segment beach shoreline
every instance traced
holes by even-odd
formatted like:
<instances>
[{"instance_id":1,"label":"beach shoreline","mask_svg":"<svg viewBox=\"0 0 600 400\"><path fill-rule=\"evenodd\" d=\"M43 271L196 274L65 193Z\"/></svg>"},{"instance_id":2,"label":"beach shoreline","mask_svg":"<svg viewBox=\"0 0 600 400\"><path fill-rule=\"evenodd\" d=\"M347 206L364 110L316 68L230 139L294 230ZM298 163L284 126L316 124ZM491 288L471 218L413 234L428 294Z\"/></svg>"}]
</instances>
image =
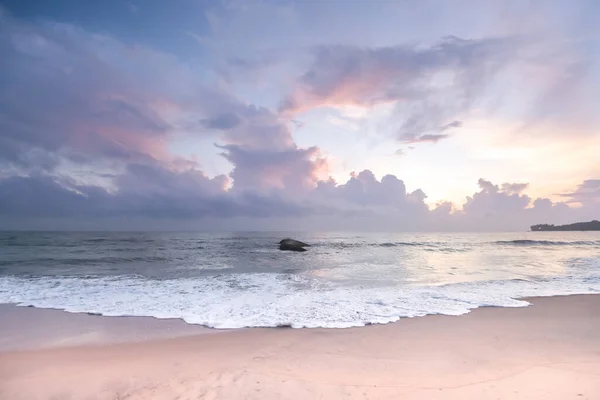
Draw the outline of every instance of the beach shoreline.
<instances>
[{"instance_id":1,"label":"beach shoreline","mask_svg":"<svg viewBox=\"0 0 600 400\"><path fill-rule=\"evenodd\" d=\"M505 399L596 399L600 397L600 294L532 298L525 298L532 305L521 308L482 307L462 316L434 315L403 319L394 323L342 329L319 328L301 329L255 328L224 331L189 325L180 320L163 320L140 317L103 317L24 307L0 306L0 315L6 316L6 308L28 314L29 325L10 323L14 332L22 337L38 323L40 336L52 336L52 328L47 321L68 316L70 327L98 329L98 321L110 325L102 340L47 341L51 346L23 346L0 352L0 399L173 399L222 398L291 399L302 398ZM115 332L130 334L123 340ZM132 329L145 334L131 335Z\"/></svg>"},{"instance_id":2,"label":"beach shoreline","mask_svg":"<svg viewBox=\"0 0 600 400\"><path fill-rule=\"evenodd\" d=\"M16 303L0 303L0 320L9 322L0 326L0 351L29 350L39 350L62 347L87 346L102 346L123 343L143 342L161 339L174 339L180 337L209 334L215 334L247 330L266 329L335 330L358 329L373 326L396 324L409 319L441 316L448 317L458 317L469 314L476 310L484 308L520 308L531 307L533 301L549 298L566 298L574 296L600 296L600 294L569 294L565 295L543 296L515 298L515 300L527 302L528 305L515 307L479 306L462 315L428 314L422 316L408 317L401 317L397 320L387 323L368 323L364 325L341 328L317 327L294 327L288 325L261 327L225 328L214 328L206 325L189 323L181 318L162 318L151 316L137 316L131 315L109 316L93 312L77 312L56 308L39 307L31 305L20 305ZM35 331L35 326L44 324L44 332Z\"/></svg>"},{"instance_id":3,"label":"beach shoreline","mask_svg":"<svg viewBox=\"0 0 600 400\"><path fill-rule=\"evenodd\" d=\"M396 320L385 323L367 323L360 326L336 327L295 327L290 324L276 326L229 328L216 328L206 325L190 323L178 317L166 318L150 316L124 315L105 315L93 312L69 311L61 308L41 307L16 303L0 303L0 320L8 321L8 324L0 325L0 351L38 349L84 345L108 345L122 343L145 341L156 339L167 339L204 334L212 334L260 329L279 329L340 330L362 328L373 326L394 324L410 319L439 316L456 317L469 314L476 310L484 308L522 308L531 307L532 302L548 298L567 298L575 296L600 296L600 293L587 293L585 294L563 294L548 296L517 297L513 300L529 303L527 305L509 306L481 305L470 309L467 313L458 315L436 314L428 314L411 317L402 316ZM49 323L55 327L61 326L59 330L46 329L44 333L25 340L22 334L41 322L45 325ZM84 331L98 333L94 336L82 334L82 327Z\"/></svg>"}]
</instances>

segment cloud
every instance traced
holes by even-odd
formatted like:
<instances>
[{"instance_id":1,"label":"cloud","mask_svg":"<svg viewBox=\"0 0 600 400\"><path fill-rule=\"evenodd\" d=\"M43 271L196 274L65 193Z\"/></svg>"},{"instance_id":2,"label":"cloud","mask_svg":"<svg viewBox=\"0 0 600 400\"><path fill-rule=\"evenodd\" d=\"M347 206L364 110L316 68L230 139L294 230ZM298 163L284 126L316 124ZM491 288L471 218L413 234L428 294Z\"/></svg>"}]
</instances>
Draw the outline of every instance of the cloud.
<instances>
[{"instance_id":1,"label":"cloud","mask_svg":"<svg viewBox=\"0 0 600 400\"><path fill-rule=\"evenodd\" d=\"M225 130L229 130L234 128L239 125L241 121L239 117L235 114L231 113L223 113L216 116L210 119L205 119L201 121L202 125L208 129Z\"/></svg>"},{"instance_id":2,"label":"cloud","mask_svg":"<svg viewBox=\"0 0 600 400\"><path fill-rule=\"evenodd\" d=\"M315 187L318 178L328 174L328 164L318 147L301 148L295 143L286 120L265 108L246 105L231 98L231 103L224 108L235 109L234 113L220 114L202 122L205 127L220 131L220 137L226 144L216 144L217 149L222 150L221 155L234 166L229 176L233 179L233 188L237 191L266 192L273 189L286 190L290 193L297 193Z\"/></svg>"},{"instance_id":3,"label":"cloud","mask_svg":"<svg viewBox=\"0 0 600 400\"><path fill-rule=\"evenodd\" d=\"M455 120L439 128L440 131L445 131L454 128L459 128L463 126L463 125L462 121Z\"/></svg>"},{"instance_id":4,"label":"cloud","mask_svg":"<svg viewBox=\"0 0 600 400\"><path fill-rule=\"evenodd\" d=\"M478 182L480 188L480 192L476 193L471 197L467 197L467 200L463 206L464 213L471 215L482 215L509 214L518 212L524 209L530 204L531 200L529 196L520 194L511 190L506 191L505 188L511 188L512 184L503 184L501 189L496 185L489 181L481 179Z\"/></svg>"},{"instance_id":5,"label":"cloud","mask_svg":"<svg viewBox=\"0 0 600 400\"><path fill-rule=\"evenodd\" d=\"M499 114L516 120L522 126L515 135L526 135L534 125L554 124L563 128L577 127L578 131L594 134L599 119L591 107L600 82L591 75L595 61L587 49L588 40L574 39L559 41L530 34L519 36L501 36L476 39L464 39L454 36L445 37L430 46L416 45L400 45L381 47L370 47L346 45L324 45L313 47L313 60L298 77L294 89L281 101L280 110L286 115L295 115L318 108L356 106L370 108L384 103L394 109L383 130L405 143L436 142L447 138L464 126L462 120L491 117Z\"/></svg>"},{"instance_id":6,"label":"cloud","mask_svg":"<svg viewBox=\"0 0 600 400\"><path fill-rule=\"evenodd\" d=\"M101 209L107 205L106 200L110 198L109 194L101 188L89 186L74 186L66 184L61 184L55 180L44 176L25 177L15 176L0 180L0 214L11 216L44 217L94 217L100 215Z\"/></svg>"},{"instance_id":7,"label":"cloud","mask_svg":"<svg viewBox=\"0 0 600 400\"><path fill-rule=\"evenodd\" d=\"M117 176L115 181L119 194L126 195L147 196L151 197L156 195L165 196L197 197L214 196L221 194L225 191L229 183L229 179L224 175L220 175L213 178L210 178L200 171L195 169L191 169L180 171L173 171L158 164L129 164L127 170L122 174Z\"/></svg>"},{"instance_id":8,"label":"cloud","mask_svg":"<svg viewBox=\"0 0 600 400\"><path fill-rule=\"evenodd\" d=\"M503 192L510 194L519 194L523 192L529 185L528 183L503 183L501 186Z\"/></svg>"},{"instance_id":9,"label":"cloud","mask_svg":"<svg viewBox=\"0 0 600 400\"><path fill-rule=\"evenodd\" d=\"M461 209L450 215L450 227L458 227L462 230L475 230L479 231L494 230L515 230L520 231L527 230L532 225L541 223L562 224L590 220L597 218L597 207L590 203L583 207L573 209L563 202L554 202L546 198L540 198L534 199L522 192L527 188L528 184L505 183L498 185L484 179L479 179L480 190L467 198Z\"/></svg>"},{"instance_id":10,"label":"cloud","mask_svg":"<svg viewBox=\"0 0 600 400\"><path fill-rule=\"evenodd\" d=\"M577 210L562 203L528 197L526 183L495 184L482 178L479 191L466 199L465 205L444 203L428 208L424 189L407 189L403 180L390 173L379 179L368 168L352 175L348 181L339 183L330 178L328 160L319 146L302 147L293 139L290 115L321 106L340 107L350 105L365 107L390 103L395 107L390 126L396 138L403 143L438 142L462 127L463 115L485 90L490 81L517 49L512 39L463 40L452 36L428 47L405 46L367 47L326 45L314 47L312 63L302 73L294 92L286 97L279 112L238 98L228 86L210 85L202 78L205 71L172 55L65 24L48 21L28 23L0 13L0 57L5 60L0 85L0 214L5 218L55 218L58 226L66 218L102 220L132 216L177 221L247 218L245 228L251 228L257 220L308 222L328 221L328 227L376 227L406 230L523 228L526 223L550 222L590 215L597 200L597 180L588 180L575 190L561 195L586 204ZM175 155L171 150L174 140L180 138L207 139L231 166L231 171L208 177L196 160ZM229 69L259 70L266 61L258 57L254 63L230 57Z\"/></svg>"},{"instance_id":11,"label":"cloud","mask_svg":"<svg viewBox=\"0 0 600 400\"><path fill-rule=\"evenodd\" d=\"M405 118L396 134L397 138L400 142L407 143L431 142L436 143L451 136L446 132L452 129L462 127L462 122L456 120L441 126L436 126L435 123L444 112L441 107L427 103L423 106L420 101L411 106L411 115Z\"/></svg>"},{"instance_id":12,"label":"cloud","mask_svg":"<svg viewBox=\"0 0 600 400\"><path fill-rule=\"evenodd\" d=\"M316 187L302 187L301 196L289 196L295 189L287 186L263 193L256 190L225 191L229 179L224 176L209 178L200 172L193 170L178 172L169 170L158 165L134 164L115 180L116 189L110 192L101 187L79 184L71 179L42 175L25 177L17 176L0 180L0 215L18 216L99 218L125 216L139 216L157 218L227 218L240 217L267 218L313 216L325 213L331 215L376 214L384 208L399 213L427 213L427 208L423 201L426 195L420 190L407 193L403 182L392 175L384 176L380 182L366 169L350 179L346 184L338 185L333 181L319 181ZM279 177L276 171L274 179L288 179L292 185L311 184L315 182L298 182L290 177ZM309 164L299 161L300 179L305 175L301 168L311 168ZM283 164L290 161L283 155L279 156Z\"/></svg>"},{"instance_id":13,"label":"cloud","mask_svg":"<svg viewBox=\"0 0 600 400\"><path fill-rule=\"evenodd\" d=\"M247 104L226 91L203 84L186 64L174 57L142 46L125 44L111 37L88 32L75 26L47 21L40 23L26 23L3 14L0 26L0 53L6 61L0 81L0 168L26 175L33 173L54 175L64 172L64 164L72 168L92 167L100 175L108 173L117 175L110 184L123 190L146 185L151 179L122 186L118 181L130 178L132 169L137 169L139 179L143 165L158 173L157 165L164 170L185 171L194 166L196 175L203 175L195 161L173 155L169 149L170 141L182 135L211 137L219 142L225 158L233 164L232 177L238 189L261 190L270 187L294 186L283 182L289 178L301 187L314 182L315 171L327 169L325 160L317 156L318 148L303 149L296 146L285 120L266 108ZM191 172L170 177L182 183L174 189L185 191L183 182L190 185L199 184L190 178Z\"/></svg>"},{"instance_id":14,"label":"cloud","mask_svg":"<svg viewBox=\"0 0 600 400\"><path fill-rule=\"evenodd\" d=\"M403 181L392 175L386 175L379 181L368 169L352 175L346 183L338 184L334 180L319 181L314 189L305 192L300 196L289 196L286 191L272 191L265 193L242 191L222 191L228 179L224 176L209 178L196 171L175 172L156 166L139 165L131 168L117 180L117 190L110 192L99 186L77 184L72 180L42 175L26 177L16 176L0 180L0 220L19 218L53 219L58 226L60 220L76 219L82 222L110 220L117 218L144 218L156 221L169 220L172 227L182 224L188 227L191 220L202 226L203 221L221 221L245 219L236 229L252 229L266 221L274 221L266 226L273 228L280 221L310 229L317 226L323 229L377 229L406 231L525 230L535 223L562 223L593 219L598 207L571 208L564 203L554 203L548 199L532 199L528 196L504 191L508 184L497 185L485 180L480 180L480 191L468 197L461 210L457 210L450 202L443 202L434 207L428 207L424 202L426 195L422 190L407 191Z\"/></svg>"},{"instance_id":15,"label":"cloud","mask_svg":"<svg viewBox=\"0 0 600 400\"><path fill-rule=\"evenodd\" d=\"M257 107L253 105L246 105L234 98L230 98L227 103L223 102L220 106L221 110L232 110L225 118L222 111L213 118L208 120L212 124L212 128L222 131L221 139L228 144L244 146L250 149L275 149L280 150L292 148L295 144L290 131L285 121L269 110L263 107Z\"/></svg>"},{"instance_id":16,"label":"cloud","mask_svg":"<svg viewBox=\"0 0 600 400\"><path fill-rule=\"evenodd\" d=\"M411 134L404 134L401 138L401 142L411 144L417 143L428 142L437 143L438 141L449 137L450 136L446 134L425 134L421 135Z\"/></svg>"},{"instance_id":17,"label":"cloud","mask_svg":"<svg viewBox=\"0 0 600 400\"><path fill-rule=\"evenodd\" d=\"M500 40L490 40L472 41L451 37L431 47L423 49L414 47L402 46L375 48L361 48L349 46L322 46L314 49L314 62L300 78L297 90L282 103L282 111L299 112L308 108L323 106L348 105L371 105L390 101L419 98L429 90L434 88L428 80L439 72L451 72L462 76L447 76L451 85L454 79L465 80L467 84L471 78L468 73L479 69L487 61L497 63L497 58L506 54L507 46Z\"/></svg>"},{"instance_id":18,"label":"cloud","mask_svg":"<svg viewBox=\"0 0 600 400\"><path fill-rule=\"evenodd\" d=\"M219 190L226 178L218 177L211 180L193 171L182 173L167 171L145 170L145 165L132 169L118 179L119 185L118 189L112 193L99 186L83 185L49 176L11 177L0 181L0 217L43 218L53 218L57 227L61 226L60 219L81 218L82 222L107 218L130 217L146 217L159 221L163 219L180 220L194 219L198 221L208 218L232 218L241 216L255 218L273 218L306 215L309 211L298 204L284 201L275 196L266 196L255 193L230 194Z\"/></svg>"},{"instance_id":19,"label":"cloud","mask_svg":"<svg viewBox=\"0 0 600 400\"><path fill-rule=\"evenodd\" d=\"M334 197L338 197L343 199L348 202L362 206L381 207L388 207L392 209L405 211L409 210L413 211L417 209L424 210L426 207L424 201L426 197L424 193L419 189L411 193L407 192L404 182L393 175L390 174L383 176L379 182L370 170L364 170L357 174L352 174L351 178L347 183L337 186L334 192Z\"/></svg>"},{"instance_id":20,"label":"cloud","mask_svg":"<svg viewBox=\"0 0 600 400\"><path fill-rule=\"evenodd\" d=\"M217 146L223 150L223 156L233 164L234 168L230 175L233 180L235 190L260 191L271 189L284 189L291 193L297 193L312 189L317 183L319 176L327 173L327 160L321 157L319 149L315 147L301 149L294 146L286 149L272 149L258 150L236 145Z\"/></svg>"},{"instance_id":21,"label":"cloud","mask_svg":"<svg viewBox=\"0 0 600 400\"><path fill-rule=\"evenodd\" d=\"M600 179L588 179L578 186L573 192L567 193L562 193L558 195L566 198L568 203L581 203L585 205L592 204L600 204Z\"/></svg>"},{"instance_id":22,"label":"cloud","mask_svg":"<svg viewBox=\"0 0 600 400\"><path fill-rule=\"evenodd\" d=\"M192 79L192 74L171 57L143 47L126 45L110 37L90 33L71 25L47 21L33 25L16 20L7 15L2 15L0 26L0 52L6 61L3 65L3 77L0 81L0 139L10 150L3 154L5 161L20 169L36 161L27 155L33 151L37 154L47 153L57 158L77 155L78 159L91 158L123 161L149 159L169 160L170 156L165 150L164 143L174 128L164 115L162 107L181 95L178 91L182 85L174 79ZM58 163L46 163L45 169L54 169Z\"/></svg>"},{"instance_id":23,"label":"cloud","mask_svg":"<svg viewBox=\"0 0 600 400\"><path fill-rule=\"evenodd\" d=\"M502 38L467 40L450 36L429 47L403 46L368 48L334 45L317 47L314 51L314 62L300 77L295 91L283 100L280 108L284 114L293 114L319 107L360 106L369 107L379 104L396 103L395 119L401 122L397 134L399 141L412 143L423 141L437 141L450 136L444 131L460 128L463 123L456 118L468 110L475 100L482 96L495 75L515 56L519 43L513 38Z\"/></svg>"}]
</instances>

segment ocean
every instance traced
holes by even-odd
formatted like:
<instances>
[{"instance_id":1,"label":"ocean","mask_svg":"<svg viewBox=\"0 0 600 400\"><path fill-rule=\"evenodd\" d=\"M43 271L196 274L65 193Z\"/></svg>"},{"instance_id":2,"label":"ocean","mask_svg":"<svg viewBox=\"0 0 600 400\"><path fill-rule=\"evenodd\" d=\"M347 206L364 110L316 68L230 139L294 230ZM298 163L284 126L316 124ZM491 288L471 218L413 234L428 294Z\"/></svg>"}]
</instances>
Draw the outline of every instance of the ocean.
<instances>
[{"instance_id":1,"label":"ocean","mask_svg":"<svg viewBox=\"0 0 600 400\"><path fill-rule=\"evenodd\" d=\"M529 305L523 297L600 293L600 232L442 233L413 234L271 233L39 232L0 232L0 302L113 316L150 316L158 318L180 318L189 323L220 329L276 326L341 328L393 322L403 318L433 314L460 315L479 307L520 307ZM312 244L306 253L278 251L278 241L288 236Z\"/></svg>"}]
</instances>

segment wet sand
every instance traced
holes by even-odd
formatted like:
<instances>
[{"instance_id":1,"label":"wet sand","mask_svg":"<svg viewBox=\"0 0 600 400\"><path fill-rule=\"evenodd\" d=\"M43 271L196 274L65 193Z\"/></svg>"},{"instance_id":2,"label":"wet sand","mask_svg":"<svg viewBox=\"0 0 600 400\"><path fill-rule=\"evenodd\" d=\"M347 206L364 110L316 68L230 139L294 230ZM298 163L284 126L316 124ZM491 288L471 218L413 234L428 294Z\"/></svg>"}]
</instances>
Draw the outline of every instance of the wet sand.
<instances>
[{"instance_id":1,"label":"wet sand","mask_svg":"<svg viewBox=\"0 0 600 400\"><path fill-rule=\"evenodd\" d=\"M145 318L102 317L10 306L0 306L0 338L4 339L0 356L0 400L204 399L456 399L594 399L600 399L600 294L529 299L533 306L522 308L482 308L460 317L432 316L401 320L397 323L348 329L250 329L222 332L186 325L182 321Z\"/></svg>"},{"instance_id":2,"label":"wet sand","mask_svg":"<svg viewBox=\"0 0 600 400\"><path fill-rule=\"evenodd\" d=\"M81 313L75 314L53 309L41 309L26 307L17 307L13 305L0 304L0 351L15 350L28 350L44 348L66 347L80 345L107 345L126 342L137 342L163 338L173 338L192 335L226 332L209 329L196 325L190 325L179 319L167 319L161 320L149 317L101 317L96 314Z\"/></svg>"}]
</instances>

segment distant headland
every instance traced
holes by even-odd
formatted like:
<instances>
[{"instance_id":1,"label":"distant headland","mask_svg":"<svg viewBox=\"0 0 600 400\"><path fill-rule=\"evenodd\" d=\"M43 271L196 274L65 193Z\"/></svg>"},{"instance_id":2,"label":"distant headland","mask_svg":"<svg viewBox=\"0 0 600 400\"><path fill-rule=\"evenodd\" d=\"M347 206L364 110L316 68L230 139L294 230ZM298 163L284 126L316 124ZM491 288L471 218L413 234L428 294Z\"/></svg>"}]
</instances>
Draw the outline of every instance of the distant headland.
<instances>
[{"instance_id":1,"label":"distant headland","mask_svg":"<svg viewBox=\"0 0 600 400\"><path fill-rule=\"evenodd\" d=\"M600 231L600 221L595 220L588 222L581 222L565 225L557 225L559 226L544 224L540 224L531 226L531 231Z\"/></svg>"}]
</instances>

